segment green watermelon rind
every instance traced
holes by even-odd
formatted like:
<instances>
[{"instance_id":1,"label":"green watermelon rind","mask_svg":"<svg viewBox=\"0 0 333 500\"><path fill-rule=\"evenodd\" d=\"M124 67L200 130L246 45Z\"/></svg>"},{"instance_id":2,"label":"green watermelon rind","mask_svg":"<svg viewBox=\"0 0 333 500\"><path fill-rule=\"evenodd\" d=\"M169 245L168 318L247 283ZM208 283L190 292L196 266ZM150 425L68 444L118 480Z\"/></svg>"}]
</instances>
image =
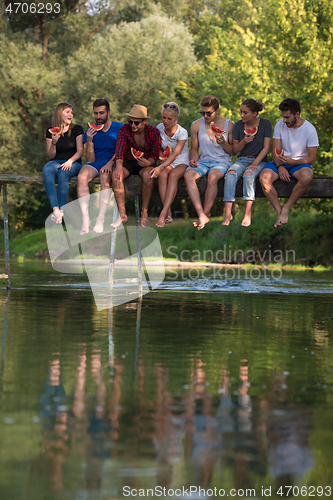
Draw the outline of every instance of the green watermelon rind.
<instances>
[{"instance_id":1,"label":"green watermelon rind","mask_svg":"<svg viewBox=\"0 0 333 500\"><path fill-rule=\"evenodd\" d=\"M64 125L63 123L61 126L62 127L54 127L49 129L49 132L54 135L61 135L63 133ZM54 131L56 130L59 129L59 131L57 132Z\"/></svg>"},{"instance_id":2,"label":"green watermelon rind","mask_svg":"<svg viewBox=\"0 0 333 500\"><path fill-rule=\"evenodd\" d=\"M99 125L88 122L89 129L90 128L91 128L97 132L102 130L104 128L104 124Z\"/></svg>"},{"instance_id":3,"label":"green watermelon rind","mask_svg":"<svg viewBox=\"0 0 333 500\"><path fill-rule=\"evenodd\" d=\"M256 135L258 131L258 127L254 127L251 129L244 129L244 135L253 136L255 136ZM255 132L251 132L254 130L255 130Z\"/></svg>"},{"instance_id":4,"label":"green watermelon rind","mask_svg":"<svg viewBox=\"0 0 333 500\"><path fill-rule=\"evenodd\" d=\"M159 156L159 160L162 161L168 158L169 158L172 153L172 149L170 145L167 145L163 153Z\"/></svg>"},{"instance_id":5,"label":"green watermelon rind","mask_svg":"<svg viewBox=\"0 0 333 500\"><path fill-rule=\"evenodd\" d=\"M144 152L134 149L136 148L131 147L131 152L132 156L136 159L143 157L144 153ZM134 151L138 153L140 153L140 155L136 155L135 156Z\"/></svg>"},{"instance_id":6,"label":"green watermelon rind","mask_svg":"<svg viewBox=\"0 0 333 500\"><path fill-rule=\"evenodd\" d=\"M214 134L217 135L221 135L225 133L225 131L215 126L214 122L211 122L210 127Z\"/></svg>"}]
</instances>

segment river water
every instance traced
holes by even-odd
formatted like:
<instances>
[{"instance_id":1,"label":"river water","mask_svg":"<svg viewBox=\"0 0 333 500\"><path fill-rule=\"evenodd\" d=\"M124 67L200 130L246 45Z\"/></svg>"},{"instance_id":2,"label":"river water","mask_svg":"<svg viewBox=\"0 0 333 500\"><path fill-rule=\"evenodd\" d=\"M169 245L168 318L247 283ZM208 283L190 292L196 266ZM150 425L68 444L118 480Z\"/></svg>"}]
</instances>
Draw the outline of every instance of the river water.
<instances>
[{"instance_id":1,"label":"river water","mask_svg":"<svg viewBox=\"0 0 333 500\"><path fill-rule=\"evenodd\" d=\"M333 483L333 424L332 272L271 272L225 269L218 274L207 268L170 270L160 287L144 296L142 302L129 302L113 309L97 311L86 275L66 275L58 273L48 264L12 263L12 290L8 296L3 281L0 291L0 318L2 329L0 371L0 500L108 500L139 496L159 498L219 498L225 496L236 498L282 498L289 490L295 497L329 497Z\"/></svg>"}]
</instances>

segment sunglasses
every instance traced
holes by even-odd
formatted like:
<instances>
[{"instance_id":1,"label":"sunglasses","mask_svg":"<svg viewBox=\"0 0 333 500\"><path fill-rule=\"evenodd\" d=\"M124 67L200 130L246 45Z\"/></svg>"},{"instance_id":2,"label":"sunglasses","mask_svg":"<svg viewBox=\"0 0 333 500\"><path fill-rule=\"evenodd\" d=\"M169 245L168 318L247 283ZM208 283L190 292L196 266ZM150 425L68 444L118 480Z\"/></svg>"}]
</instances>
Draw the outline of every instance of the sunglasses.
<instances>
[{"instance_id":1,"label":"sunglasses","mask_svg":"<svg viewBox=\"0 0 333 500\"><path fill-rule=\"evenodd\" d=\"M211 112L208 112L200 111L201 116L203 116L207 115L209 118L214 112L215 114L215 111Z\"/></svg>"},{"instance_id":2,"label":"sunglasses","mask_svg":"<svg viewBox=\"0 0 333 500\"><path fill-rule=\"evenodd\" d=\"M133 123L136 127L137 126L145 120L143 119L139 121L134 121L130 119L129 118L128 122L131 126Z\"/></svg>"},{"instance_id":3,"label":"sunglasses","mask_svg":"<svg viewBox=\"0 0 333 500\"><path fill-rule=\"evenodd\" d=\"M177 106L173 104L169 104L167 103L163 105L163 108L166 109L170 109L174 111L178 111L178 106Z\"/></svg>"}]
</instances>

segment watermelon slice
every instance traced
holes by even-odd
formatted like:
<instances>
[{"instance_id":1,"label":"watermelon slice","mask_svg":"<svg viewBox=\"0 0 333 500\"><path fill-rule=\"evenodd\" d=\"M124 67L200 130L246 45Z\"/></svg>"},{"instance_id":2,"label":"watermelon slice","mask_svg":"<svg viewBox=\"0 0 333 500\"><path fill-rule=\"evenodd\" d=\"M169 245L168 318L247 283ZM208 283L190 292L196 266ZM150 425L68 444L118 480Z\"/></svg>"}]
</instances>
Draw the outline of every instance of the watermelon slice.
<instances>
[{"instance_id":1,"label":"watermelon slice","mask_svg":"<svg viewBox=\"0 0 333 500\"><path fill-rule=\"evenodd\" d=\"M88 126L94 130L98 132L99 131L100 131L104 128L104 124L100 124L102 125L95 124L88 122Z\"/></svg>"},{"instance_id":2,"label":"watermelon slice","mask_svg":"<svg viewBox=\"0 0 333 500\"><path fill-rule=\"evenodd\" d=\"M131 153L135 159L137 159L143 157L144 153L141 151L134 149L136 148L131 148Z\"/></svg>"},{"instance_id":3,"label":"watermelon slice","mask_svg":"<svg viewBox=\"0 0 333 500\"><path fill-rule=\"evenodd\" d=\"M254 136L256 135L258 131L258 127L254 127L250 129L245 129L244 132L244 134L250 136Z\"/></svg>"},{"instance_id":4,"label":"watermelon slice","mask_svg":"<svg viewBox=\"0 0 333 500\"><path fill-rule=\"evenodd\" d=\"M284 154L284 150L282 149L275 149L275 152L277 156L283 156Z\"/></svg>"},{"instance_id":5,"label":"watermelon slice","mask_svg":"<svg viewBox=\"0 0 333 500\"><path fill-rule=\"evenodd\" d=\"M214 134L221 135L225 133L225 131L221 129L216 126L215 126L214 122L211 122L210 127Z\"/></svg>"},{"instance_id":6,"label":"watermelon slice","mask_svg":"<svg viewBox=\"0 0 333 500\"><path fill-rule=\"evenodd\" d=\"M164 151L159 157L160 161L164 161L162 160L169 158L170 154L171 156L172 150L172 149L170 145L167 145L167 146Z\"/></svg>"},{"instance_id":7,"label":"watermelon slice","mask_svg":"<svg viewBox=\"0 0 333 500\"><path fill-rule=\"evenodd\" d=\"M61 126L62 127L58 127L50 128L49 131L51 134L60 135L63 133L64 125L63 123Z\"/></svg>"}]
</instances>

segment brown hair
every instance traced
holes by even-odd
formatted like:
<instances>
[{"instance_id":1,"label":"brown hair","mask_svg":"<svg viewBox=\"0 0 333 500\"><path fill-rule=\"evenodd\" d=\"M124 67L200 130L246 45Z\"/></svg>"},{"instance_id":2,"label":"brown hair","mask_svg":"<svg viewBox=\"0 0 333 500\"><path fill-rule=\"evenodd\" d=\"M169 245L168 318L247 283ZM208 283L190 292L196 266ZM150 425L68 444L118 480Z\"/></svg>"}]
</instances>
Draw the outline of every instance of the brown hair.
<instances>
[{"instance_id":1,"label":"brown hair","mask_svg":"<svg viewBox=\"0 0 333 500\"><path fill-rule=\"evenodd\" d=\"M110 105L108 101L106 99L102 98L97 98L93 103L93 108L99 107L101 106L105 106L107 113L110 109Z\"/></svg>"},{"instance_id":2,"label":"brown hair","mask_svg":"<svg viewBox=\"0 0 333 500\"><path fill-rule=\"evenodd\" d=\"M62 102L57 105L57 106L54 112L52 120L52 127L61 127L62 123L62 113L64 109L71 108L73 111L73 106L70 104L66 102ZM71 123L68 130L68 134L69 138L71 134L71 130L75 127L73 123Z\"/></svg>"},{"instance_id":3,"label":"brown hair","mask_svg":"<svg viewBox=\"0 0 333 500\"><path fill-rule=\"evenodd\" d=\"M242 102L242 106L243 105L247 107L253 112L257 112L257 113L263 110L264 108L264 104L251 98L248 98Z\"/></svg>"},{"instance_id":4,"label":"brown hair","mask_svg":"<svg viewBox=\"0 0 333 500\"><path fill-rule=\"evenodd\" d=\"M279 108L280 111L286 111L290 110L290 113L294 115L298 112L301 112L301 109L299 101L295 99L291 98L287 98L280 103Z\"/></svg>"},{"instance_id":5,"label":"brown hair","mask_svg":"<svg viewBox=\"0 0 333 500\"><path fill-rule=\"evenodd\" d=\"M211 95L207 95L201 100L200 105L203 107L213 107L215 111L219 108L219 101L215 96Z\"/></svg>"}]
</instances>

